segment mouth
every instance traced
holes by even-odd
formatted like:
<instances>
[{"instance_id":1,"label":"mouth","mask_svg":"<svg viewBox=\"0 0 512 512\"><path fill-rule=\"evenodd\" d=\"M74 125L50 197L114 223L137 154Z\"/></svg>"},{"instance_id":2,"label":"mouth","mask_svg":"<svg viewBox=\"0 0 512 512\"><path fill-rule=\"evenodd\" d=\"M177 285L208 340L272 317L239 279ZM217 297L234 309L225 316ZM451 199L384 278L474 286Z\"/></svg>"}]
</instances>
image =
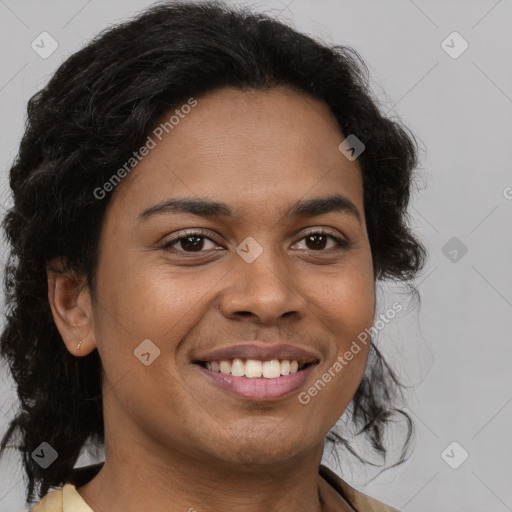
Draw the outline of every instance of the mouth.
<instances>
[{"instance_id":1,"label":"mouth","mask_svg":"<svg viewBox=\"0 0 512 512\"><path fill-rule=\"evenodd\" d=\"M269 402L285 399L305 386L308 380L319 362L300 362L296 360L272 360L268 361L233 359L235 360L199 361L194 365L214 388L226 392L230 395L244 400Z\"/></svg>"},{"instance_id":2,"label":"mouth","mask_svg":"<svg viewBox=\"0 0 512 512\"><path fill-rule=\"evenodd\" d=\"M317 363L317 361L304 361L284 359L261 360L251 359L233 358L235 359L228 359L208 361L198 361L197 364L206 369L215 372L236 377L243 377L247 379L257 379L261 378L268 379L274 379L300 372Z\"/></svg>"},{"instance_id":3,"label":"mouth","mask_svg":"<svg viewBox=\"0 0 512 512\"><path fill-rule=\"evenodd\" d=\"M320 363L321 355L310 347L304 348L298 346L280 343L273 343L256 340L217 348L206 352L194 354L191 359L192 366L198 369L201 376L217 389L246 400L254 400L265 401L281 399L290 395L305 385L306 381Z\"/></svg>"}]
</instances>

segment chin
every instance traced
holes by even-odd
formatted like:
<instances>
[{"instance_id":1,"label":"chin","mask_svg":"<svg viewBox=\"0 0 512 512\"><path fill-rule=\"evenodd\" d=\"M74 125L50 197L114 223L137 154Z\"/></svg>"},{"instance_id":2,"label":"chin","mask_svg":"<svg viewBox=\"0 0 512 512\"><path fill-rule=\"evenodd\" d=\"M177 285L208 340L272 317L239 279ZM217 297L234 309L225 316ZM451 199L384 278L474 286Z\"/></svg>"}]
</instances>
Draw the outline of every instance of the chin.
<instances>
[{"instance_id":1,"label":"chin","mask_svg":"<svg viewBox=\"0 0 512 512\"><path fill-rule=\"evenodd\" d=\"M257 465L272 465L289 460L301 453L305 451L305 442L299 440L295 443L290 443L290 439L285 445L280 439L270 443L268 438L254 438L241 440L237 443L236 440L230 440L228 447L216 455L226 464Z\"/></svg>"}]
</instances>

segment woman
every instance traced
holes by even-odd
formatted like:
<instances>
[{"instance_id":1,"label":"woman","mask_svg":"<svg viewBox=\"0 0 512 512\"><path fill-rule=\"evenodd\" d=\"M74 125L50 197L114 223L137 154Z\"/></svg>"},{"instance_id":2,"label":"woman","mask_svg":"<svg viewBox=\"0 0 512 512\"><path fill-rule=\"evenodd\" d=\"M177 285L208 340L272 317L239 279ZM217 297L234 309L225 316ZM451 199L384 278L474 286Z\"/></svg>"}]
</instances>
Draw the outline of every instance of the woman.
<instances>
[{"instance_id":1,"label":"woman","mask_svg":"<svg viewBox=\"0 0 512 512\"><path fill-rule=\"evenodd\" d=\"M357 54L346 47L328 47L269 17L216 3L155 5L134 19L107 30L61 65L46 87L29 101L27 128L10 175L14 203L3 223L12 250L6 270L7 318L0 345L18 387L22 407L3 438L2 447L18 433L28 480L27 503L40 499L33 511L91 511L174 510L383 511L396 510L360 493L321 463L325 441L339 443L364 461L348 442L349 421L338 434L335 427L343 414L382 457L386 424L397 414L405 415L409 429L401 460L411 433L411 421L392 401L400 385L369 338L376 311L375 286L380 279L410 280L423 267L426 251L407 227L406 213L417 152L412 135L379 113ZM73 467L88 442L105 448L105 463L79 469Z\"/></svg>"}]
</instances>

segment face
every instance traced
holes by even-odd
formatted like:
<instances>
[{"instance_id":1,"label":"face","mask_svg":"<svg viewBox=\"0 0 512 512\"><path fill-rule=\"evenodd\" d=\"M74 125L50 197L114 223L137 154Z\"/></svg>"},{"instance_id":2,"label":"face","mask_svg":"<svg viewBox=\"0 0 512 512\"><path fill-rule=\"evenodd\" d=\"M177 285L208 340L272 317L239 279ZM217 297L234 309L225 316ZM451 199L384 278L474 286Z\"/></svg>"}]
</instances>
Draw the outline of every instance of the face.
<instances>
[{"instance_id":1,"label":"face","mask_svg":"<svg viewBox=\"0 0 512 512\"><path fill-rule=\"evenodd\" d=\"M360 383L367 359L367 346L339 371L332 370L337 358L343 356L360 333L373 324L375 300L371 253L365 225L362 178L357 161L350 161L337 149L343 136L326 105L304 94L280 87L264 92L224 88L197 99L197 105L164 135L134 169L118 184L107 209L101 235L96 294L91 303L91 347L98 349L104 369L104 406L106 426L139 439L141 445L185 454L215 463L268 463L296 457L318 445L343 413ZM296 373L273 378L232 377L203 367L198 359L234 361L235 357L211 355L215 350L235 347L242 359L301 359L315 363ZM301 397L330 369L332 377L307 403ZM178 209L176 199L223 203L221 209L183 203ZM264 351L286 345L306 351L301 355ZM338 197L330 202L310 201Z\"/></svg>"}]
</instances>

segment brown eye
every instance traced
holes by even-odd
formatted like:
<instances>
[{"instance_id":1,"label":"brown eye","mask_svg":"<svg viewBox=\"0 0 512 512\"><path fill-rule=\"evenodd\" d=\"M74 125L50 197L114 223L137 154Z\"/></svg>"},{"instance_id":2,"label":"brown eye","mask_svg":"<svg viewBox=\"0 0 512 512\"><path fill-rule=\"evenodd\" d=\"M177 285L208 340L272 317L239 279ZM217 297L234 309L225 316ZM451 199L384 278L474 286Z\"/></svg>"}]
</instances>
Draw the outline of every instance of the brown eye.
<instances>
[{"instance_id":1,"label":"brown eye","mask_svg":"<svg viewBox=\"0 0 512 512\"><path fill-rule=\"evenodd\" d=\"M321 234L315 234L313 235L309 235L305 237L306 243L310 249L324 249L327 243L328 236Z\"/></svg>"},{"instance_id":2,"label":"brown eye","mask_svg":"<svg viewBox=\"0 0 512 512\"><path fill-rule=\"evenodd\" d=\"M196 253L207 252L211 249L214 249L217 245L214 240L207 236L201 231L189 231L183 236L176 237L163 245L161 249L172 251L186 253ZM212 247L207 247L209 242Z\"/></svg>"},{"instance_id":3,"label":"brown eye","mask_svg":"<svg viewBox=\"0 0 512 512\"><path fill-rule=\"evenodd\" d=\"M341 249L345 249L349 247L349 242L335 236L327 233L323 231L318 231L309 233L300 240L305 240L306 248L313 251L318 252ZM330 240L334 241L334 246L328 247L327 246Z\"/></svg>"},{"instance_id":4,"label":"brown eye","mask_svg":"<svg viewBox=\"0 0 512 512\"><path fill-rule=\"evenodd\" d=\"M180 246L183 250L197 252L201 250L204 245L204 237L198 236L193 236L189 237L180 238L176 243L180 244Z\"/></svg>"}]
</instances>

